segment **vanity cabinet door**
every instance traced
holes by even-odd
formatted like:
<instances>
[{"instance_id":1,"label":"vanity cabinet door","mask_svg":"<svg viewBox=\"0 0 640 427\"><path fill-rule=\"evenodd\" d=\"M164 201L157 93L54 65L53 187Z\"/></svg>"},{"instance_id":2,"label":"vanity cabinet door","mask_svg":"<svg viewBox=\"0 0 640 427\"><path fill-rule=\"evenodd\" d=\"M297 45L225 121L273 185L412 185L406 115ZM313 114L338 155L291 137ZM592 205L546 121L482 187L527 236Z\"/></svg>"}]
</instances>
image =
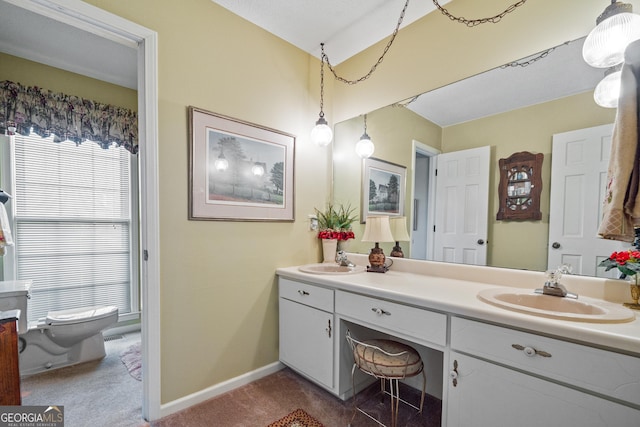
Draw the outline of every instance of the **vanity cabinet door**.
<instances>
[{"instance_id":1,"label":"vanity cabinet door","mask_svg":"<svg viewBox=\"0 0 640 427\"><path fill-rule=\"evenodd\" d=\"M280 319L279 323L280 341L280 360L295 370L313 380L331 389L333 388L333 358L334 315L318 309L283 298L279 298Z\"/></svg>"},{"instance_id":2,"label":"vanity cabinet door","mask_svg":"<svg viewBox=\"0 0 640 427\"><path fill-rule=\"evenodd\" d=\"M452 351L450 355L450 375L448 387L447 412L447 426L452 427L484 426L499 427L579 426L584 427L637 427L640 419L640 410L616 403L507 368Z\"/></svg>"}]
</instances>

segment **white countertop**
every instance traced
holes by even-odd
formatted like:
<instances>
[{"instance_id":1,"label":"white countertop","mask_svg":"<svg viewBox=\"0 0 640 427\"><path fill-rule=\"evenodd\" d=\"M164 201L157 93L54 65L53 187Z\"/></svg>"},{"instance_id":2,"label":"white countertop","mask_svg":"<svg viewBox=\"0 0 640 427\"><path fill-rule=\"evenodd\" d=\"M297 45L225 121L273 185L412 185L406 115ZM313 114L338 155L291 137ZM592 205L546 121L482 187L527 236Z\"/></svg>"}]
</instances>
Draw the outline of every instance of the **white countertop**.
<instances>
[{"instance_id":1,"label":"white countertop","mask_svg":"<svg viewBox=\"0 0 640 427\"><path fill-rule=\"evenodd\" d=\"M338 275L314 274L301 272L297 266L276 269L279 276L321 285L337 289L416 306L457 316L470 318L560 338L640 356L640 312L636 312L636 320L623 323L594 323L562 320L540 317L499 308L481 301L477 297L478 292L485 289L506 286L505 282L521 284L517 288L529 287L534 290L533 282L539 280L540 288L544 279L543 273L483 267L467 266L406 260L401 260L386 273L362 273ZM608 288L613 281L602 279L570 277L569 283L583 290L592 290L588 296L600 298L601 288ZM366 256L350 255L350 259L358 265L366 265ZM425 266L432 270L432 274L424 274ZM475 274L479 281L467 279ZM571 292L575 289L567 286Z\"/></svg>"}]
</instances>

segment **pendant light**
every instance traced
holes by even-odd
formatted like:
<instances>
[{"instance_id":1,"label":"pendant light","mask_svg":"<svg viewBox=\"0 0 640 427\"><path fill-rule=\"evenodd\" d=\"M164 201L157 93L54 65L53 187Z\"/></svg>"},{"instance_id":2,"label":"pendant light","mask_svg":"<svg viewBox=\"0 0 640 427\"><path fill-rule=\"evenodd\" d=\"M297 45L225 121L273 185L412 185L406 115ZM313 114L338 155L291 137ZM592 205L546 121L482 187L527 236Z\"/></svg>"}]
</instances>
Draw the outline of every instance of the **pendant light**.
<instances>
[{"instance_id":1,"label":"pendant light","mask_svg":"<svg viewBox=\"0 0 640 427\"><path fill-rule=\"evenodd\" d=\"M324 85L324 66L325 56L324 53L321 57L321 71L320 75L321 79L320 92L320 109L319 118L311 132L311 141L318 146L322 147L330 144L333 137L333 133L331 128L324 117L323 107Z\"/></svg>"},{"instance_id":2,"label":"pendant light","mask_svg":"<svg viewBox=\"0 0 640 427\"><path fill-rule=\"evenodd\" d=\"M364 116L364 132L360 139L355 146L355 150L359 157L363 159L368 158L374 153L375 147L368 134L367 135L366 113Z\"/></svg>"},{"instance_id":3,"label":"pendant light","mask_svg":"<svg viewBox=\"0 0 640 427\"><path fill-rule=\"evenodd\" d=\"M625 49L630 42L640 39L640 15L632 14L632 5L612 0L611 4L603 12L596 20L596 26L588 35L583 46L583 58L589 65L598 68L606 68L614 66L623 62Z\"/></svg>"},{"instance_id":4,"label":"pendant light","mask_svg":"<svg viewBox=\"0 0 640 427\"><path fill-rule=\"evenodd\" d=\"M599 82L594 91L594 101L600 106L606 108L617 108L621 87L621 64L617 65L619 66L611 67L605 72L605 77Z\"/></svg>"}]
</instances>

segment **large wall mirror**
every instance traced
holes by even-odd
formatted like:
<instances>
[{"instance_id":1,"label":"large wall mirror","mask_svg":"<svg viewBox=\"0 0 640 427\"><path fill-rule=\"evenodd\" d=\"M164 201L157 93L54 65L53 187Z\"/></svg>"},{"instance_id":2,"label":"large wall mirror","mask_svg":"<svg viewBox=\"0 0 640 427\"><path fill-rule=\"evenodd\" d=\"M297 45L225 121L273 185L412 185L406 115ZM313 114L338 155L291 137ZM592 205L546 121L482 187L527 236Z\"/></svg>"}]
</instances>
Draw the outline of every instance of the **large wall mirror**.
<instances>
[{"instance_id":1,"label":"large wall mirror","mask_svg":"<svg viewBox=\"0 0 640 427\"><path fill-rule=\"evenodd\" d=\"M553 242L549 240L550 218L556 213L551 211L552 153L554 135L610 124L614 122L616 110L599 107L593 100L593 90L603 76L603 70L591 68L582 61L582 38L537 53L525 52L512 63L374 111L363 111L361 115L336 124L333 151L333 201L360 209L362 160L356 155L354 147L364 130L364 116L366 112L367 132L375 145L374 158L404 166L407 170L405 213L412 242L401 242L405 255L417 259L436 259L429 246L434 238L433 229L445 226L436 220L436 209L428 196L437 197L437 187L433 182L434 156L490 146L489 173L488 206L485 243L486 265L542 271L558 265L546 265ZM498 161L520 151L543 154L541 201L542 220L508 221L497 220L499 172ZM365 227L360 224L355 227L356 239L351 242L350 252L369 253L370 244L358 241ZM387 255L394 244L381 244ZM584 274L601 275L599 271L577 271ZM586 191L597 196L597 191Z\"/></svg>"}]
</instances>

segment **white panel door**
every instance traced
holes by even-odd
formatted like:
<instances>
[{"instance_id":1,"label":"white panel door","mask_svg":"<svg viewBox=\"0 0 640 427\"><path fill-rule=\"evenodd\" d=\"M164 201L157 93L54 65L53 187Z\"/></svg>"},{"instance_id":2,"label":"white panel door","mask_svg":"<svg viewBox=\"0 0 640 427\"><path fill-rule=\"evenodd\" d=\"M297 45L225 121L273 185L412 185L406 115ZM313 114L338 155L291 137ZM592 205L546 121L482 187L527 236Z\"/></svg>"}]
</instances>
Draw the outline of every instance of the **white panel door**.
<instances>
[{"instance_id":1,"label":"white panel door","mask_svg":"<svg viewBox=\"0 0 640 427\"><path fill-rule=\"evenodd\" d=\"M437 159L435 228L434 239L434 260L479 265L486 265L488 213L489 174L490 146L442 154Z\"/></svg>"},{"instance_id":2,"label":"white panel door","mask_svg":"<svg viewBox=\"0 0 640 427\"><path fill-rule=\"evenodd\" d=\"M614 269L607 273L597 267L598 263L615 251L630 247L625 243L599 238L597 232L602 216L602 210L605 193L613 125L604 125L554 135L552 153L552 180L550 190L550 204L548 269L554 269L561 264L570 264L574 274L604 277L615 277L618 270Z\"/></svg>"}]
</instances>

